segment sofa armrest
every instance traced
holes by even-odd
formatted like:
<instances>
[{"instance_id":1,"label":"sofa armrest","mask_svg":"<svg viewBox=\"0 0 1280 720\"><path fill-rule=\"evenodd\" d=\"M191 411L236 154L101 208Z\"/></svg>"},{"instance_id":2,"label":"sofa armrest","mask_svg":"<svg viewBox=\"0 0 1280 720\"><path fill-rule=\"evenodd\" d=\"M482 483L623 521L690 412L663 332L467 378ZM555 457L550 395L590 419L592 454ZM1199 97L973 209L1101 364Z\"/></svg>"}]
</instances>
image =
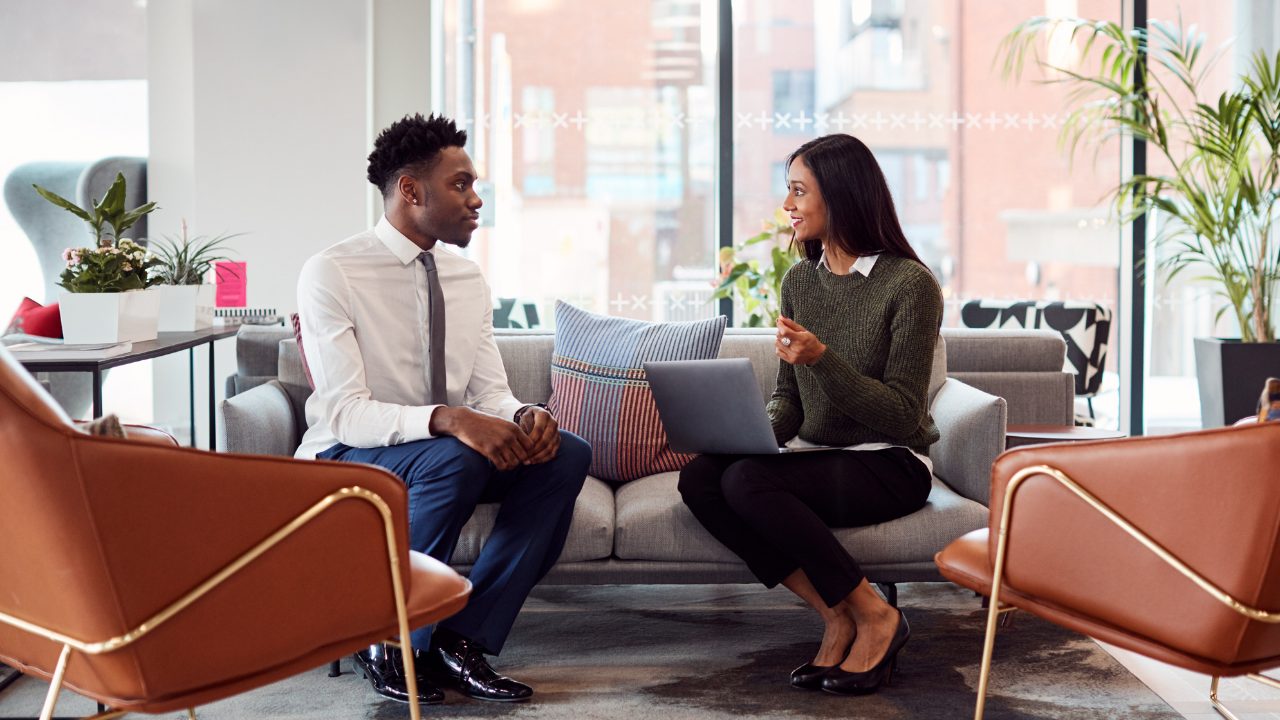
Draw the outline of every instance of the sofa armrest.
<instances>
[{"instance_id":1,"label":"sofa armrest","mask_svg":"<svg viewBox=\"0 0 1280 720\"><path fill-rule=\"evenodd\" d=\"M298 425L293 404L285 387L278 381L273 380L221 402L218 411L221 420L218 430L219 447L227 452L284 456L292 456L297 447Z\"/></svg>"},{"instance_id":2,"label":"sofa armrest","mask_svg":"<svg viewBox=\"0 0 1280 720\"><path fill-rule=\"evenodd\" d=\"M129 424L124 426L128 439L154 444L173 447L180 446L175 438L167 432L150 426Z\"/></svg>"},{"instance_id":3,"label":"sofa armrest","mask_svg":"<svg viewBox=\"0 0 1280 720\"><path fill-rule=\"evenodd\" d=\"M985 505L989 504L991 469L996 457L1004 450L1007 419L1007 408L1005 399L981 391L953 378L949 378L939 391L931 408L931 413L940 431L940 440L929 448L936 476L961 495Z\"/></svg>"},{"instance_id":4,"label":"sofa armrest","mask_svg":"<svg viewBox=\"0 0 1280 720\"><path fill-rule=\"evenodd\" d=\"M151 426L132 424L121 425L125 431L127 439L135 441L167 446L180 446L177 440L167 432ZM73 421L77 427L86 425L92 421L79 419Z\"/></svg>"}]
</instances>

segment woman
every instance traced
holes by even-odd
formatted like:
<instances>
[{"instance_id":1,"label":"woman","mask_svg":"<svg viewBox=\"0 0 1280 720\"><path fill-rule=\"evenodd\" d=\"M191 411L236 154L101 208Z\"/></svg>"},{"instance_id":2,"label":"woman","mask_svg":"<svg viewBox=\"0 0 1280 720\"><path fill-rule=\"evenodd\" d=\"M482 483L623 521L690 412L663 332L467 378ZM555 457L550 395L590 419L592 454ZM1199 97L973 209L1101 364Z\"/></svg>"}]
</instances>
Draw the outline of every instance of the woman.
<instances>
[{"instance_id":1,"label":"woman","mask_svg":"<svg viewBox=\"0 0 1280 720\"><path fill-rule=\"evenodd\" d=\"M785 204L803 259L784 276L775 350L780 359L777 386L767 407L778 443L794 446L824 445L844 449L758 456L698 456L681 471L679 488L686 505L710 532L745 561L755 576L769 588L781 583L815 609L826 625L816 657L791 673L792 685L840 694L868 694L889 680L896 656L910 636L907 620L872 589L861 569L828 528L879 524L923 508L932 486L927 447L940 437L928 410L927 391L943 305L939 285L906 241L882 172L867 146L850 135L824 135L803 145L788 158Z\"/></svg>"}]
</instances>

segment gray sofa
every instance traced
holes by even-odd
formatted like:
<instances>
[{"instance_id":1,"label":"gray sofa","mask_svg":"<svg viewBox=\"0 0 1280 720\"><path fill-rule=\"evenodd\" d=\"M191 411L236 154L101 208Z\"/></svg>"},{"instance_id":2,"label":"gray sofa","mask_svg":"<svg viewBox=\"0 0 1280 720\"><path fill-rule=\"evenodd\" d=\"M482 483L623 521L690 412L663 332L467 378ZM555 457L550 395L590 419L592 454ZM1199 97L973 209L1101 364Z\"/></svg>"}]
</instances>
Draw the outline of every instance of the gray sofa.
<instances>
[{"instance_id":1,"label":"gray sofa","mask_svg":"<svg viewBox=\"0 0 1280 720\"><path fill-rule=\"evenodd\" d=\"M837 529L836 534L876 583L941 580L932 557L955 537L986 525L990 468L1004 445L1006 421L1071 423L1074 378L1063 370L1065 346L1059 334L1049 331L945 330L935 369L931 409L942 439L930 449L937 479L926 507L909 516L875 526ZM702 528L684 506L676 489L678 473L668 472L614 486L589 477L579 498L565 551L545 582L562 584L751 582L752 578L742 563ZM238 373L227 382L227 400L220 405L219 447L229 452L293 455L305 426L303 404L309 392L292 335L286 328L245 326L237 339ZM513 393L524 402L546 401L551 393L550 368L554 337L550 332L513 331L498 333L498 342ZM772 392L776 368L772 330L727 330L720 356L751 358L764 398ZM464 572L475 559L495 520L497 505L481 505L463 530L453 563Z\"/></svg>"}]
</instances>

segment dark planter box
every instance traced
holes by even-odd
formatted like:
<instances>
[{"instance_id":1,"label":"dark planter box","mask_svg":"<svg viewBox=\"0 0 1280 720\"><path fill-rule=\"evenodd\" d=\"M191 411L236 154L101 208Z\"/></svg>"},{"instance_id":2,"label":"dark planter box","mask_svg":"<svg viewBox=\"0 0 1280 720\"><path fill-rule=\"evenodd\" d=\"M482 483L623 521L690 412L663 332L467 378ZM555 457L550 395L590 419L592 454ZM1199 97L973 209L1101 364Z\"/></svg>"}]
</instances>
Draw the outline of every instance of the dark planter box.
<instances>
[{"instance_id":1,"label":"dark planter box","mask_svg":"<svg viewBox=\"0 0 1280 720\"><path fill-rule=\"evenodd\" d=\"M1269 377L1280 377L1280 342L1260 343L1244 343L1237 339L1195 338L1194 343L1202 422L1204 428L1220 427L1231 424L1240 419L1257 413L1257 405L1265 380Z\"/></svg>"}]
</instances>

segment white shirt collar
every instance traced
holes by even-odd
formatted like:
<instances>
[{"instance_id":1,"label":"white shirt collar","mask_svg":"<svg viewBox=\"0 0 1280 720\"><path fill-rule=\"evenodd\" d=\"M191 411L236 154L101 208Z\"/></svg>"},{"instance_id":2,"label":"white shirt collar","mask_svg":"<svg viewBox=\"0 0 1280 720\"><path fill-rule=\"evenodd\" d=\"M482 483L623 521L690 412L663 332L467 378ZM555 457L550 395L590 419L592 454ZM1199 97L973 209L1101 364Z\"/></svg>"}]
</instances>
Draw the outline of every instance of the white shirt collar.
<instances>
[{"instance_id":1,"label":"white shirt collar","mask_svg":"<svg viewBox=\"0 0 1280 720\"><path fill-rule=\"evenodd\" d=\"M406 266L415 261L423 250L392 225L388 218L384 214L375 225L374 232L379 239L402 264Z\"/></svg>"},{"instance_id":2,"label":"white shirt collar","mask_svg":"<svg viewBox=\"0 0 1280 720\"><path fill-rule=\"evenodd\" d=\"M880 254L872 254L860 256L852 263L848 269L848 273L857 272L861 274L865 277L869 277L872 270ZM821 256L818 264L825 269L830 270L824 251Z\"/></svg>"}]
</instances>

